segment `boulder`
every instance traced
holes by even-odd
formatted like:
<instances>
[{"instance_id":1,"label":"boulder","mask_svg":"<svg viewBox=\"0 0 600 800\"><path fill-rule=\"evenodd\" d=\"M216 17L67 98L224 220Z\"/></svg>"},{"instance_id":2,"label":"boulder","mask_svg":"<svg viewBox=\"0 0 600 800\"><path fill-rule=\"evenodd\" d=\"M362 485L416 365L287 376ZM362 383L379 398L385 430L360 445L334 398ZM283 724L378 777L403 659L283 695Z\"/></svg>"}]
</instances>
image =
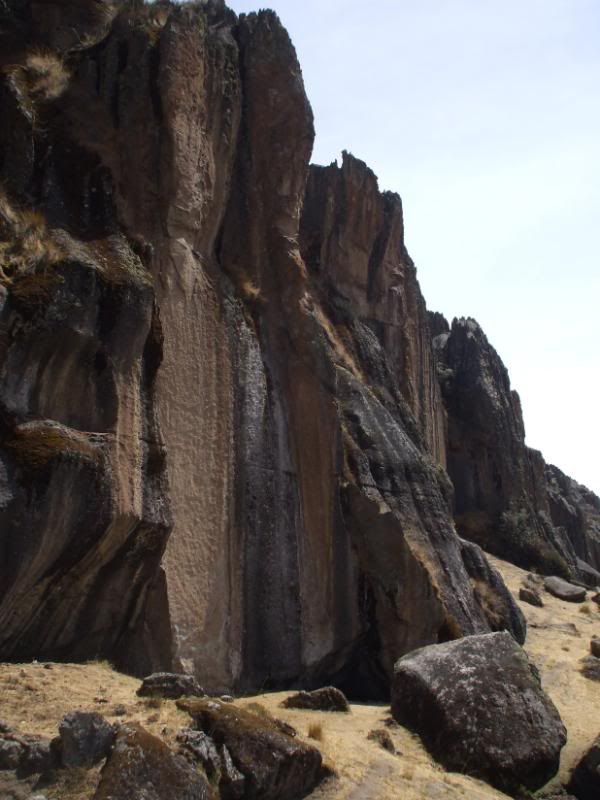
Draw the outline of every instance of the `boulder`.
<instances>
[{"instance_id":1,"label":"boulder","mask_svg":"<svg viewBox=\"0 0 600 800\"><path fill-rule=\"evenodd\" d=\"M543 607L544 604L537 590L531 587L522 586L519 591L519 598L521 601L537 607Z\"/></svg>"},{"instance_id":2,"label":"boulder","mask_svg":"<svg viewBox=\"0 0 600 800\"><path fill-rule=\"evenodd\" d=\"M93 800L211 800L212 793L205 777L198 772L187 760L174 754L162 740L152 735L137 724L123 725L117 734L115 745L102 770L99 784Z\"/></svg>"},{"instance_id":3,"label":"boulder","mask_svg":"<svg viewBox=\"0 0 600 800\"><path fill-rule=\"evenodd\" d=\"M554 576L544 579L544 589L548 592L559 599L569 602L581 603L585 601L586 597L586 589L575 585L561 578Z\"/></svg>"},{"instance_id":4,"label":"boulder","mask_svg":"<svg viewBox=\"0 0 600 800\"><path fill-rule=\"evenodd\" d=\"M579 579L584 585L590 589L595 589L600 586L600 573L584 560L577 557L576 562Z\"/></svg>"},{"instance_id":5,"label":"boulder","mask_svg":"<svg viewBox=\"0 0 600 800\"><path fill-rule=\"evenodd\" d=\"M578 800L597 800L600 796L600 736L595 740L590 748L579 762L573 771L567 789L575 795Z\"/></svg>"},{"instance_id":6,"label":"boulder","mask_svg":"<svg viewBox=\"0 0 600 800\"><path fill-rule=\"evenodd\" d=\"M325 687L312 691L301 691L285 699L280 705L285 708L302 709L337 712L350 712L350 707L346 697L340 690L334 687Z\"/></svg>"},{"instance_id":7,"label":"boulder","mask_svg":"<svg viewBox=\"0 0 600 800\"><path fill-rule=\"evenodd\" d=\"M88 768L93 766L107 757L113 745L115 738L115 730L101 715L91 712L74 711L67 714L59 724L61 759L63 766L68 768L81 767Z\"/></svg>"},{"instance_id":8,"label":"boulder","mask_svg":"<svg viewBox=\"0 0 600 800\"><path fill-rule=\"evenodd\" d=\"M467 637L447 643L425 647L403 657L396 663L392 688L392 714L397 721L418 733L431 754L448 769L481 777L501 790L511 792L522 786L534 791L544 785L558 770L561 750L566 741L566 731L556 708L542 689L539 675L522 649L507 632Z\"/></svg>"},{"instance_id":9,"label":"boulder","mask_svg":"<svg viewBox=\"0 0 600 800\"><path fill-rule=\"evenodd\" d=\"M23 778L36 774L44 774L56 768L60 765L60 759L57 739L49 740L31 736L27 738L23 752L19 760L17 771L17 777Z\"/></svg>"},{"instance_id":10,"label":"boulder","mask_svg":"<svg viewBox=\"0 0 600 800\"><path fill-rule=\"evenodd\" d=\"M11 737L2 736L0 739L0 770L16 770L20 759L24 751L24 745L19 741Z\"/></svg>"},{"instance_id":11,"label":"boulder","mask_svg":"<svg viewBox=\"0 0 600 800\"><path fill-rule=\"evenodd\" d=\"M205 695L204 691L193 676L185 674L163 672L159 672L146 677L137 691L137 695L141 697L160 697L168 699L177 699L182 697L193 696L201 697Z\"/></svg>"},{"instance_id":12,"label":"boulder","mask_svg":"<svg viewBox=\"0 0 600 800\"><path fill-rule=\"evenodd\" d=\"M595 636L591 639L590 646L590 651L593 656L600 659L600 638Z\"/></svg>"},{"instance_id":13,"label":"boulder","mask_svg":"<svg viewBox=\"0 0 600 800\"><path fill-rule=\"evenodd\" d=\"M176 738L179 744L179 752L189 760L193 760L201 764L201 765L210 780L219 772L221 765L220 757L216 747L213 741L206 733L186 728L181 730L178 734Z\"/></svg>"},{"instance_id":14,"label":"boulder","mask_svg":"<svg viewBox=\"0 0 600 800\"><path fill-rule=\"evenodd\" d=\"M187 699L178 701L177 706L190 714L197 729L209 734L218 748L226 747L231 757L232 763L245 779L245 798L260 798L264 800L293 800L307 796L322 778L322 758L318 750L281 731L274 720L216 700Z\"/></svg>"}]
</instances>

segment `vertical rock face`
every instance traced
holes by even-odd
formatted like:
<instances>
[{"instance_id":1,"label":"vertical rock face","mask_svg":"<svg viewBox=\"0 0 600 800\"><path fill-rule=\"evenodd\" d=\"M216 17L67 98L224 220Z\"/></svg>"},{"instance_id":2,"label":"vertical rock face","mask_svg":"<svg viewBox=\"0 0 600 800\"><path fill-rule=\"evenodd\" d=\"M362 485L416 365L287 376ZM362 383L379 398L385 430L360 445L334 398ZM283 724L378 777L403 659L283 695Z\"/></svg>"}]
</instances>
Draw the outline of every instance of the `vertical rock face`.
<instances>
[{"instance_id":1,"label":"vertical rock face","mask_svg":"<svg viewBox=\"0 0 600 800\"><path fill-rule=\"evenodd\" d=\"M535 567L549 573L577 576L585 580L579 558L597 568L600 499L544 462L542 454L525 446L525 432L518 393L512 391L506 368L478 324L472 319L454 319L451 328L440 314L431 314L430 320L441 385L448 418L447 470L454 486L454 505L456 524L461 535L476 542L489 551L528 568Z\"/></svg>"},{"instance_id":2,"label":"vertical rock face","mask_svg":"<svg viewBox=\"0 0 600 800\"><path fill-rule=\"evenodd\" d=\"M5 658L110 658L131 671L146 672L176 664L196 673L208 690L334 681L354 695L385 694L394 660L414 647L505 626L521 637L520 621L503 594L504 622L491 612L481 584L503 593L483 555L466 557L449 513L451 491L445 471L445 426L425 305L404 243L400 198L379 193L375 177L362 163L346 155L342 167L308 168L314 125L293 46L275 14L267 11L238 18L221 3L151 5L57 2L7 6L13 52L0 81L0 234L2 327L0 331L0 655Z\"/></svg>"}]
</instances>

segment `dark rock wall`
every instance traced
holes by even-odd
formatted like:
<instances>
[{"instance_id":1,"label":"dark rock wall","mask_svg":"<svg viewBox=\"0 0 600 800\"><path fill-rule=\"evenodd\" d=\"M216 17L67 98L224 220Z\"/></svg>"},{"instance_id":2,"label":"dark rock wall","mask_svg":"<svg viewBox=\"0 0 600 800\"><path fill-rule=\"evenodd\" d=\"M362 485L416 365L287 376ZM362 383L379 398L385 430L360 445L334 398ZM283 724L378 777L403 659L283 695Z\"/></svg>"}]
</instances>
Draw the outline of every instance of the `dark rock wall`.
<instances>
[{"instance_id":1,"label":"dark rock wall","mask_svg":"<svg viewBox=\"0 0 600 800\"><path fill-rule=\"evenodd\" d=\"M507 370L476 321L472 319L455 319L450 327L440 314L429 314L438 366L438 373L448 417L447 469L454 487L454 509L456 524L461 535L477 543L488 551L528 568L538 568L545 572L583 579L578 558L598 569L599 516L600 499L552 466L546 465L541 453L526 446L524 425L519 397L511 388Z\"/></svg>"},{"instance_id":2,"label":"dark rock wall","mask_svg":"<svg viewBox=\"0 0 600 800\"><path fill-rule=\"evenodd\" d=\"M346 154L341 167L308 168L314 127L294 49L277 16L268 11L237 18L221 3L149 5L58 1L49 3L2 3L2 79L0 83L0 308L0 658L108 658L135 672L175 665L195 672L209 690L334 682L356 695L384 695L395 659L417 646L505 626L522 638L521 621L483 555L466 557L448 509L453 492L444 469L447 433L426 309L404 241L400 199L379 192L375 177L361 162Z\"/></svg>"}]
</instances>

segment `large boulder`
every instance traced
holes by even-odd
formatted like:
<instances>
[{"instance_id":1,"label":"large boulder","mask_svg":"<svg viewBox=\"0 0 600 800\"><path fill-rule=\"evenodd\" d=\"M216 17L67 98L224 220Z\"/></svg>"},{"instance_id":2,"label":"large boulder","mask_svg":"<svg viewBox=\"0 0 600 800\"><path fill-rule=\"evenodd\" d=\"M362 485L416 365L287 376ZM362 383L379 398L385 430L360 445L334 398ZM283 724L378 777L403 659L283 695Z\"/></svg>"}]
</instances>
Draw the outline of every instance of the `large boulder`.
<instances>
[{"instance_id":1,"label":"large boulder","mask_svg":"<svg viewBox=\"0 0 600 800\"><path fill-rule=\"evenodd\" d=\"M145 677L136 694L141 697L160 697L170 699L177 699L186 696L204 696L204 691L192 675L164 672L158 672Z\"/></svg>"},{"instance_id":2,"label":"large boulder","mask_svg":"<svg viewBox=\"0 0 600 800\"><path fill-rule=\"evenodd\" d=\"M447 768L480 777L502 790L510 792L523 787L534 791L544 785L558 770L561 750L566 741L566 731L556 707L542 689L539 676L522 649L507 632L469 637L420 649L401 658L395 666L392 690L392 714L397 721L418 733L431 754Z\"/></svg>"},{"instance_id":3,"label":"large boulder","mask_svg":"<svg viewBox=\"0 0 600 800\"><path fill-rule=\"evenodd\" d=\"M324 687L313 691L301 691L285 699L281 704L284 707L289 708L339 712L350 712L350 707L348 701L344 694L338 689L334 687Z\"/></svg>"},{"instance_id":4,"label":"large boulder","mask_svg":"<svg viewBox=\"0 0 600 800\"><path fill-rule=\"evenodd\" d=\"M121 727L117 735L116 743L102 771L99 785L93 800L211 800L212 793L206 780L187 760L174 754L162 740L152 735L136 723Z\"/></svg>"},{"instance_id":5,"label":"large boulder","mask_svg":"<svg viewBox=\"0 0 600 800\"><path fill-rule=\"evenodd\" d=\"M98 763L108 756L115 739L115 730L101 715L91 712L73 711L66 715L59 725L61 759L63 766L68 768L79 767L89 768Z\"/></svg>"},{"instance_id":6,"label":"large boulder","mask_svg":"<svg viewBox=\"0 0 600 800\"><path fill-rule=\"evenodd\" d=\"M575 768L572 773L568 788L579 800L597 800L600 796L600 736L598 736L589 749Z\"/></svg>"},{"instance_id":7,"label":"large boulder","mask_svg":"<svg viewBox=\"0 0 600 800\"><path fill-rule=\"evenodd\" d=\"M274 720L219 701L189 699L178 701L178 707L188 712L194 721L196 728L208 733L218 748L226 748L236 769L244 776L245 782L244 798L266 800L295 800L309 794L323 776L321 755L318 750L283 732Z\"/></svg>"},{"instance_id":8,"label":"large boulder","mask_svg":"<svg viewBox=\"0 0 600 800\"><path fill-rule=\"evenodd\" d=\"M565 601L570 602L580 603L585 601L587 592L585 588L573 584L559 577L551 576L544 579L544 587L547 592L556 597Z\"/></svg>"}]
</instances>

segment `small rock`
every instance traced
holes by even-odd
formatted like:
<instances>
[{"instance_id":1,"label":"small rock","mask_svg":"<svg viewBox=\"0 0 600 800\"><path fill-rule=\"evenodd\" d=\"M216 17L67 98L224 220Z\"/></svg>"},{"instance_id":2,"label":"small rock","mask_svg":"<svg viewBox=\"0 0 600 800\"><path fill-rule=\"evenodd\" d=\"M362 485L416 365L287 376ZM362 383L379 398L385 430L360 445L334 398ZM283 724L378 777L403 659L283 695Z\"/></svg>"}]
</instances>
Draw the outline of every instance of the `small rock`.
<instances>
[{"instance_id":1,"label":"small rock","mask_svg":"<svg viewBox=\"0 0 600 800\"><path fill-rule=\"evenodd\" d=\"M234 698L230 695L221 695L219 699L223 702L227 703L231 703L234 702Z\"/></svg>"},{"instance_id":2,"label":"small rock","mask_svg":"<svg viewBox=\"0 0 600 800\"><path fill-rule=\"evenodd\" d=\"M600 605L600 593L597 593L591 596L591 600L598 605Z\"/></svg>"},{"instance_id":3,"label":"small rock","mask_svg":"<svg viewBox=\"0 0 600 800\"><path fill-rule=\"evenodd\" d=\"M108 703L108 699L107 698L96 696L98 697L94 697L94 702L98 704L106 704Z\"/></svg>"},{"instance_id":4,"label":"small rock","mask_svg":"<svg viewBox=\"0 0 600 800\"><path fill-rule=\"evenodd\" d=\"M285 699L281 704L282 707L289 708L314 710L323 711L350 712L350 707L344 694L338 689L334 687L325 687L310 692L302 691Z\"/></svg>"},{"instance_id":5,"label":"small rock","mask_svg":"<svg viewBox=\"0 0 600 800\"><path fill-rule=\"evenodd\" d=\"M98 713L74 711L66 715L59 725L59 732L61 744L61 760L63 765L70 768L77 767L89 768L107 757L115 740L115 732L111 725Z\"/></svg>"},{"instance_id":6,"label":"small rock","mask_svg":"<svg viewBox=\"0 0 600 800\"><path fill-rule=\"evenodd\" d=\"M137 695L141 697L160 697L170 699L176 699L187 696L194 696L203 697L205 693L193 676L184 674L161 672L163 673L155 673L145 678L137 691Z\"/></svg>"},{"instance_id":7,"label":"small rock","mask_svg":"<svg viewBox=\"0 0 600 800\"><path fill-rule=\"evenodd\" d=\"M537 607L543 607L544 604L536 588L522 586L519 591L519 599L524 602Z\"/></svg>"},{"instance_id":8,"label":"small rock","mask_svg":"<svg viewBox=\"0 0 600 800\"><path fill-rule=\"evenodd\" d=\"M591 639L590 646L591 655L597 658L600 659L600 638L595 636Z\"/></svg>"},{"instance_id":9,"label":"small rock","mask_svg":"<svg viewBox=\"0 0 600 800\"><path fill-rule=\"evenodd\" d=\"M24 746L21 742L14 739L0 738L0 770L16 770L20 759L24 752Z\"/></svg>"},{"instance_id":10,"label":"small rock","mask_svg":"<svg viewBox=\"0 0 600 800\"><path fill-rule=\"evenodd\" d=\"M567 790L571 792L580 800L597 800L600 796L600 735L594 742L591 747L579 762L573 771L568 785Z\"/></svg>"},{"instance_id":11,"label":"small rock","mask_svg":"<svg viewBox=\"0 0 600 800\"><path fill-rule=\"evenodd\" d=\"M369 732L366 739L376 742L384 749L393 754L396 754L396 749L390 734L386 729L374 729Z\"/></svg>"},{"instance_id":12,"label":"small rock","mask_svg":"<svg viewBox=\"0 0 600 800\"><path fill-rule=\"evenodd\" d=\"M124 704L119 704L115 705L111 712L112 716L124 716L128 713L127 708Z\"/></svg>"},{"instance_id":13,"label":"small rock","mask_svg":"<svg viewBox=\"0 0 600 800\"><path fill-rule=\"evenodd\" d=\"M549 593L558 598L568 602L580 603L585 601L586 597L586 589L575 585L555 576L544 579L544 587Z\"/></svg>"},{"instance_id":14,"label":"small rock","mask_svg":"<svg viewBox=\"0 0 600 800\"><path fill-rule=\"evenodd\" d=\"M58 746L58 738L51 740L28 738L17 768L17 777L24 778L34 774L41 774L46 773L58 767L60 763L59 747Z\"/></svg>"},{"instance_id":15,"label":"small rock","mask_svg":"<svg viewBox=\"0 0 600 800\"><path fill-rule=\"evenodd\" d=\"M594 681L600 682L600 659L591 655L582 659L580 663L580 671L583 676Z\"/></svg>"},{"instance_id":16,"label":"small rock","mask_svg":"<svg viewBox=\"0 0 600 800\"><path fill-rule=\"evenodd\" d=\"M48 662L43 664L43 668L47 670L51 670L54 668L52 663L48 663ZM36 797L43 797L40 795Z\"/></svg>"}]
</instances>

